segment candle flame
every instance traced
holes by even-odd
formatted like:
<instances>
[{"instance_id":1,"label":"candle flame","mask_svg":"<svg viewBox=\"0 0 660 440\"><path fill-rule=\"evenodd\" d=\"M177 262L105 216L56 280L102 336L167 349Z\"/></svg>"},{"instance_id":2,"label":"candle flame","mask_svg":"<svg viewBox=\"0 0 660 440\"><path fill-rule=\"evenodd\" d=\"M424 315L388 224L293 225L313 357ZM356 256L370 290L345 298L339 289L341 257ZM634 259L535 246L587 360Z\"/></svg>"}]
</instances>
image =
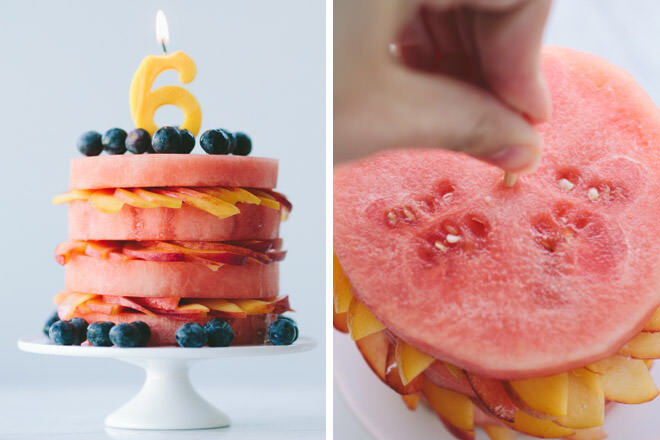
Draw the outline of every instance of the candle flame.
<instances>
[{"instance_id":1,"label":"candle flame","mask_svg":"<svg viewBox=\"0 0 660 440\"><path fill-rule=\"evenodd\" d=\"M169 33L168 26L165 14L162 10L158 10L156 16L156 34L158 42L162 45L165 46L166 43L169 43Z\"/></svg>"}]
</instances>

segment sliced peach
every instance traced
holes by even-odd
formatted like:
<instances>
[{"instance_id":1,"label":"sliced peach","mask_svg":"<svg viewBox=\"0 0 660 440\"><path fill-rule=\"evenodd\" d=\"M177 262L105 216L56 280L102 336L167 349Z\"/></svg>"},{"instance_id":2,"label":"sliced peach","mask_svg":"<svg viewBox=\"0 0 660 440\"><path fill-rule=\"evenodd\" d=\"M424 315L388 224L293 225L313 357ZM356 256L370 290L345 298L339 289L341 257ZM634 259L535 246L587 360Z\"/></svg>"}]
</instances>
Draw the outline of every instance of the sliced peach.
<instances>
[{"instance_id":1,"label":"sliced peach","mask_svg":"<svg viewBox=\"0 0 660 440\"><path fill-rule=\"evenodd\" d=\"M247 313L243 309L233 302L222 299L203 299L201 300L196 300L196 302L205 306L211 310L219 312L232 318L243 318L247 316Z\"/></svg>"},{"instance_id":2,"label":"sliced peach","mask_svg":"<svg viewBox=\"0 0 660 440\"><path fill-rule=\"evenodd\" d=\"M58 264L63 265L67 264L70 260L72 256L84 254L87 244L85 241L73 240L63 242L57 245L55 252L55 258Z\"/></svg>"},{"instance_id":3,"label":"sliced peach","mask_svg":"<svg viewBox=\"0 0 660 440\"><path fill-rule=\"evenodd\" d=\"M154 192L179 199L199 209L209 213L221 219L227 218L240 213L240 210L235 206L224 201L208 195L188 188L178 187L177 188L155 189Z\"/></svg>"},{"instance_id":4,"label":"sliced peach","mask_svg":"<svg viewBox=\"0 0 660 440\"><path fill-rule=\"evenodd\" d=\"M557 419L555 423L568 428L579 429L583 429L601 426L604 421L604 395L600 376L584 368L579 368L568 373L568 395L567 414Z\"/></svg>"},{"instance_id":5,"label":"sliced peach","mask_svg":"<svg viewBox=\"0 0 660 440\"><path fill-rule=\"evenodd\" d=\"M111 214L120 212L124 204L124 202L114 197L114 190L96 190L90 195L90 200L95 209L101 212Z\"/></svg>"},{"instance_id":6,"label":"sliced peach","mask_svg":"<svg viewBox=\"0 0 660 440\"><path fill-rule=\"evenodd\" d=\"M660 332L644 332L637 334L633 339L623 346L619 352L619 354L632 357L638 359L656 359L660 358Z\"/></svg>"},{"instance_id":7,"label":"sliced peach","mask_svg":"<svg viewBox=\"0 0 660 440\"><path fill-rule=\"evenodd\" d=\"M272 312L274 308L274 304L271 302L261 300L249 299L241 299L232 301L239 307L248 315L262 314L266 314Z\"/></svg>"},{"instance_id":8,"label":"sliced peach","mask_svg":"<svg viewBox=\"0 0 660 440\"><path fill-rule=\"evenodd\" d=\"M464 375L463 370L450 363L446 362L444 362L444 364L446 368L455 378L459 380L463 380L464 379Z\"/></svg>"},{"instance_id":9,"label":"sliced peach","mask_svg":"<svg viewBox=\"0 0 660 440\"><path fill-rule=\"evenodd\" d=\"M335 254L333 252L333 298L335 311L338 313L343 313L347 311L353 298L353 295L350 283L345 275Z\"/></svg>"},{"instance_id":10,"label":"sliced peach","mask_svg":"<svg viewBox=\"0 0 660 440\"><path fill-rule=\"evenodd\" d=\"M103 301L99 299L90 299L80 306L78 307L86 307L89 312L94 312L101 313L109 315L115 315L119 313L121 306L117 304L110 304Z\"/></svg>"},{"instance_id":11,"label":"sliced peach","mask_svg":"<svg viewBox=\"0 0 660 440\"><path fill-rule=\"evenodd\" d=\"M575 434L566 438L566 440L602 440L607 438L607 434L602 428L596 427L597 428L592 428L580 430L577 430Z\"/></svg>"},{"instance_id":12,"label":"sliced peach","mask_svg":"<svg viewBox=\"0 0 660 440\"><path fill-rule=\"evenodd\" d=\"M386 370L389 347L390 343L384 331L380 331L356 341L356 345L358 349L367 363L373 371L381 380L385 381L386 375Z\"/></svg>"},{"instance_id":13,"label":"sliced peach","mask_svg":"<svg viewBox=\"0 0 660 440\"><path fill-rule=\"evenodd\" d=\"M347 318L347 312L339 314L335 311L333 306L333 325L335 329L343 333L348 333Z\"/></svg>"},{"instance_id":14,"label":"sliced peach","mask_svg":"<svg viewBox=\"0 0 660 440\"><path fill-rule=\"evenodd\" d=\"M421 389L423 376L421 375L418 376L405 386L403 383L399 371L399 367L396 358L396 343L390 343L388 347L388 352L385 373L385 383L393 390L397 393L403 395L418 393Z\"/></svg>"},{"instance_id":15,"label":"sliced peach","mask_svg":"<svg viewBox=\"0 0 660 440\"><path fill-rule=\"evenodd\" d=\"M60 319L65 320L72 318L74 314L77 307L83 304L87 301L94 298L98 298L98 295L94 294L67 292L59 303L57 309Z\"/></svg>"},{"instance_id":16,"label":"sliced peach","mask_svg":"<svg viewBox=\"0 0 660 440\"><path fill-rule=\"evenodd\" d=\"M70 293L66 291L61 291L63 292L60 292L53 297L53 302L57 305L61 304L68 295Z\"/></svg>"},{"instance_id":17,"label":"sliced peach","mask_svg":"<svg viewBox=\"0 0 660 440\"><path fill-rule=\"evenodd\" d=\"M273 196L266 192L256 189L252 189L249 191L260 199L260 204L276 210L280 210L280 204Z\"/></svg>"},{"instance_id":18,"label":"sliced peach","mask_svg":"<svg viewBox=\"0 0 660 440\"><path fill-rule=\"evenodd\" d=\"M514 417L518 409L509 396L502 382L498 380L479 376L465 371L465 374L472 388L485 409L493 415L502 420L509 422L514 422Z\"/></svg>"},{"instance_id":19,"label":"sliced peach","mask_svg":"<svg viewBox=\"0 0 660 440\"><path fill-rule=\"evenodd\" d=\"M113 195L116 199L120 200L131 206L138 208L156 208L160 206L160 205L152 201L146 200L126 189L120 188L116 188Z\"/></svg>"},{"instance_id":20,"label":"sliced peach","mask_svg":"<svg viewBox=\"0 0 660 440\"><path fill-rule=\"evenodd\" d=\"M362 338L385 329L385 327L372 313L365 305L355 298L353 298L348 309L347 324L352 337L354 341L360 340Z\"/></svg>"},{"instance_id":21,"label":"sliced peach","mask_svg":"<svg viewBox=\"0 0 660 440\"><path fill-rule=\"evenodd\" d=\"M539 417L536 412L552 416L565 416L567 413L568 389L568 377L567 372L553 376L527 379L526 380L510 381L506 384L507 390L516 406L535 416Z\"/></svg>"},{"instance_id":22,"label":"sliced peach","mask_svg":"<svg viewBox=\"0 0 660 440\"><path fill-rule=\"evenodd\" d=\"M565 437L575 434L574 430L564 427L558 425L549 420L544 420L536 418L521 411L517 411L513 422L504 422L511 428L522 433L537 437L546 438L558 438Z\"/></svg>"},{"instance_id":23,"label":"sliced peach","mask_svg":"<svg viewBox=\"0 0 660 440\"><path fill-rule=\"evenodd\" d=\"M660 308L654 312L654 313L651 318L646 324L643 329L644 332L660 332Z\"/></svg>"},{"instance_id":24,"label":"sliced peach","mask_svg":"<svg viewBox=\"0 0 660 440\"><path fill-rule=\"evenodd\" d=\"M147 190L140 188L134 188L132 191L134 194L145 200L149 202L155 203L159 206L167 208L176 209L181 208L183 202L179 199L166 195Z\"/></svg>"},{"instance_id":25,"label":"sliced peach","mask_svg":"<svg viewBox=\"0 0 660 440\"><path fill-rule=\"evenodd\" d=\"M598 362L587 367L589 370L601 375L601 382L605 398L609 400L621 403L634 404L647 402L654 399L658 394L658 390L654 382L644 361L621 356L613 356Z\"/></svg>"},{"instance_id":26,"label":"sliced peach","mask_svg":"<svg viewBox=\"0 0 660 440\"><path fill-rule=\"evenodd\" d=\"M420 396L419 393L404 395L400 395L407 408L412 411L416 410L418 406Z\"/></svg>"},{"instance_id":27,"label":"sliced peach","mask_svg":"<svg viewBox=\"0 0 660 440\"><path fill-rule=\"evenodd\" d=\"M75 189L58 195L53 198L52 203L55 205L67 203L77 200L88 200L92 194L92 190L85 190Z\"/></svg>"},{"instance_id":28,"label":"sliced peach","mask_svg":"<svg viewBox=\"0 0 660 440\"><path fill-rule=\"evenodd\" d=\"M248 191L238 188L231 189L225 188L202 188L200 191L232 204L243 203L259 205L262 202L259 198Z\"/></svg>"},{"instance_id":29,"label":"sliced peach","mask_svg":"<svg viewBox=\"0 0 660 440\"><path fill-rule=\"evenodd\" d=\"M210 310L210 308L202 304L196 303L191 303L193 304L188 304L180 306L176 308L176 312L184 313L189 312L197 312L208 313Z\"/></svg>"},{"instance_id":30,"label":"sliced peach","mask_svg":"<svg viewBox=\"0 0 660 440\"><path fill-rule=\"evenodd\" d=\"M514 440L515 436L516 436L515 432L508 428L503 426L493 425L486 425L482 427L490 439L491 440Z\"/></svg>"},{"instance_id":31,"label":"sliced peach","mask_svg":"<svg viewBox=\"0 0 660 440\"><path fill-rule=\"evenodd\" d=\"M400 339L398 339L395 348L395 357L402 383L405 386L421 374L434 362L434 358L418 350Z\"/></svg>"},{"instance_id":32,"label":"sliced peach","mask_svg":"<svg viewBox=\"0 0 660 440\"><path fill-rule=\"evenodd\" d=\"M472 402L468 397L458 393L438 387L428 380L424 378L422 380L422 392L426 400L446 426L449 431L457 437L461 439L474 439L474 410Z\"/></svg>"}]
</instances>

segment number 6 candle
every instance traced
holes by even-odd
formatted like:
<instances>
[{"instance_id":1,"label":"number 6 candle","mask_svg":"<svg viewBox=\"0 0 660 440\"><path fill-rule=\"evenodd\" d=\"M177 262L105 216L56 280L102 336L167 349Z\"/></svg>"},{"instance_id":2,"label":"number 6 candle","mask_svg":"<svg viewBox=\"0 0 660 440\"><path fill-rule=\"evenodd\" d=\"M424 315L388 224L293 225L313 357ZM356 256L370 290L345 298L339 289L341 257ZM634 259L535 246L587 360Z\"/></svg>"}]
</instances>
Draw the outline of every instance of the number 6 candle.
<instances>
[{"instance_id":1,"label":"number 6 candle","mask_svg":"<svg viewBox=\"0 0 660 440\"><path fill-rule=\"evenodd\" d=\"M158 128L154 121L154 116L157 109L164 105L173 105L178 107L183 111L184 121L179 128L189 130L193 135L197 135L201 125L201 108L196 98L187 90L179 86L164 86L151 91L154 80L164 71L171 69L176 70L179 74L179 81L183 84L190 83L196 76L196 67L192 59L186 54L180 51L167 55L166 45L169 41L169 33L164 13L159 10L157 14L156 25L157 38L163 47L164 55L160 56L150 55L144 58L133 77L130 89L130 110L136 127L144 129L152 135Z\"/></svg>"}]
</instances>

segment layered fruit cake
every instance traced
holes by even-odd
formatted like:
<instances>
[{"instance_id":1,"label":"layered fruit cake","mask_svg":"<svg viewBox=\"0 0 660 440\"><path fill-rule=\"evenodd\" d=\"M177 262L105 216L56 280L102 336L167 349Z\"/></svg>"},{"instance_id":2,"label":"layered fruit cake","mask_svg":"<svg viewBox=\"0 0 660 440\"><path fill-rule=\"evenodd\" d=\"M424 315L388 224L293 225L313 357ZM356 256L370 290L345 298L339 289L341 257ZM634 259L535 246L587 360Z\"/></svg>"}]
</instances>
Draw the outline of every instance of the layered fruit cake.
<instances>
[{"instance_id":1,"label":"layered fruit cake","mask_svg":"<svg viewBox=\"0 0 660 440\"><path fill-rule=\"evenodd\" d=\"M146 344L154 346L178 344L184 346L257 344L291 344L297 336L297 328L290 318L277 319L290 309L288 297L279 293L279 265L286 255L279 234L280 224L292 209L289 201L274 189L277 183L278 162L274 159L229 154L237 138L223 129L217 140L208 132L201 136L202 147L211 154L183 154L180 146L170 154L118 154L72 159L68 191L55 197L54 204L69 204L69 240L57 245L54 258L65 268L65 289L56 295L57 315L47 325L51 339L60 344L80 343L86 339L93 345L137 346ZM83 153L98 153L94 143L100 143L107 152L113 136L85 133L78 146ZM163 127L154 134L153 143L157 150L177 136L185 134L172 127ZM144 137L146 132L119 136L121 143Z\"/></svg>"},{"instance_id":2,"label":"layered fruit cake","mask_svg":"<svg viewBox=\"0 0 660 440\"><path fill-rule=\"evenodd\" d=\"M432 409L455 438L475 439L475 427L482 427L492 440L512 439L518 432L541 438L603 439L606 408L612 403L639 404L655 399L659 392L648 369L660 354L660 111L628 73L595 56L563 48L546 48L543 52L543 69L553 101L552 119L537 126L545 145L538 171L520 177L513 187L503 185L501 170L467 156L440 150L396 150L337 167L334 174L334 326L349 334L374 374L413 410L421 402ZM410 438L415 438L419 426L410 425Z\"/></svg>"}]
</instances>

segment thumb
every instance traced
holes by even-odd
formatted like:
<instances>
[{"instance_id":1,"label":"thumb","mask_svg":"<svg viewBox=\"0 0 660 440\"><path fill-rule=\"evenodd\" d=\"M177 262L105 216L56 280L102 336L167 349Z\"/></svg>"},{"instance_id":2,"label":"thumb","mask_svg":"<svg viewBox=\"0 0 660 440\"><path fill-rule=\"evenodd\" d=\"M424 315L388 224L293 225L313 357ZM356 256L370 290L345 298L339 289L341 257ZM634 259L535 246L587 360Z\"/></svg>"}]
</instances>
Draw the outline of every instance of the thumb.
<instances>
[{"instance_id":1,"label":"thumb","mask_svg":"<svg viewBox=\"0 0 660 440\"><path fill-rule=\"evenodd\" d=\"M382 121L374 127L387 127L388 140L382 139L386 146L392 148L407 146L441 148L462 152L512 172L521 173L533 171L539 161L542 142L540 135L521 115L505 105L493 95L477 87L449 77L440 77L396 67L382 89L382 95L368 100L372 110Z\"/></svg>"}]
</instances>

